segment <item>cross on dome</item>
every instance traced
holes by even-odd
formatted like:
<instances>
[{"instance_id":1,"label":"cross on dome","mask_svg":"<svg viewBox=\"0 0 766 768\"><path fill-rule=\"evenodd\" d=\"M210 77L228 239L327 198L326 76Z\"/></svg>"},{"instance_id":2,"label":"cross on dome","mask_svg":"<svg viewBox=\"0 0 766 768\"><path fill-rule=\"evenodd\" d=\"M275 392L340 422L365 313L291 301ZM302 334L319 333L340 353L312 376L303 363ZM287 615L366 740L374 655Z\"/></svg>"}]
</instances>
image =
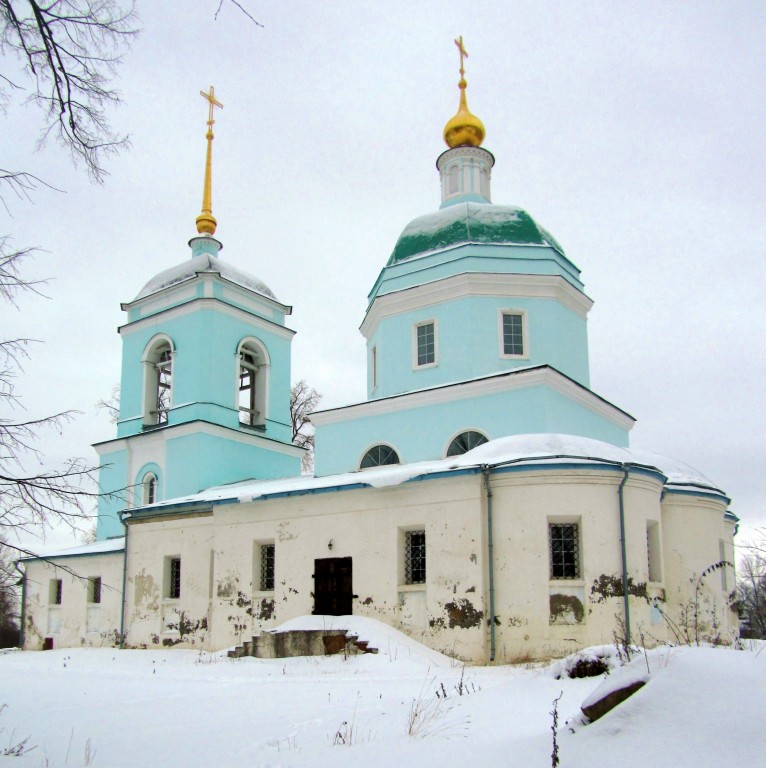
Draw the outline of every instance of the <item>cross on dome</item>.
<instances>
[{"instance_id":1,"label":"cross on dome","mask_svg":"<svg viewBox=\"0 0 766 768\"><path fill-rule=\"evenodd\" d=\"M446 124L443 132L444 140L450 148L461 146L473 146L477 147L481 145L485 136L485 129L481 120L470 112L467 105L466 94L467 83L464 76L464 59L469 56L463 44L463 38L461 36L454 40L459 52L460 60L460 79L458 85L460 92L460 99L458 111Z\"/></svg>"}]
</instances>

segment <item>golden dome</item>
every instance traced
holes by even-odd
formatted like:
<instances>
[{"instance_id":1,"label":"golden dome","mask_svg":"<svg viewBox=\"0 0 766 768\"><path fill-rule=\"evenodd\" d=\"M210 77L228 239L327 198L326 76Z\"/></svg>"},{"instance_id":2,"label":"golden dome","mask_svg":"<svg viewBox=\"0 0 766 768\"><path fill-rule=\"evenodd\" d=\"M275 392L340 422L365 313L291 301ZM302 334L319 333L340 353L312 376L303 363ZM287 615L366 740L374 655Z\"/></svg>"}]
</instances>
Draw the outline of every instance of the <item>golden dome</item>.
<instances>
[{"instance_id":1,"label":"golden dome","mask_svg":"<svg viewBox=\"0 0 766 768\"><path fill-rule=\"evenodd\" d=\"M467 105L466 92L467 83L464 77L464 60L468 55L463 45L462 35L455 42L460 54L460 80L458 84L460 91L460 99L458 111L447 123L444 128L443 135L445 141L450 148L461 146L472 146L477 147L481 145L485 136L485 129L481 120L470 112Z\"/></svg>"},{"instance_id":2,"label":"golden dome","mask_svg":"<svg viewBox=\"0 0 766 768\"><path fill-rule=\"evenodd\" d=\"M444 128L443 135L446 144L451 148L468 145L477 147L481 145L485 136L485 128L481 120L470 112L468 108L465 91L467 83L463 77L458 84L461 92L458 112L448 121Z\"/></svg>"}]
</instances>

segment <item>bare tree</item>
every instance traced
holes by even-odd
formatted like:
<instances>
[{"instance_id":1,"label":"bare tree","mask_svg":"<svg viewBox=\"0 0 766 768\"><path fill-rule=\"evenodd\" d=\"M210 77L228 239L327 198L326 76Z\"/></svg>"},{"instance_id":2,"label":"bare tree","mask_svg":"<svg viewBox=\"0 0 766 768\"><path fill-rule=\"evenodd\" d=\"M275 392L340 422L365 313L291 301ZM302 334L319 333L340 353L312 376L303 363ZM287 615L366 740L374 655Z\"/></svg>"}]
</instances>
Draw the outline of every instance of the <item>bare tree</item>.
<instances>
[{"instance_id":1,"label":"bare tree","mask_svg":"<svg viewBox=\"0 0 766 768\"><path fill-rule=\"evenodd\" d=\"M741 618L744 625L742 630L743 636L747 634L751 637L766 639L766 529L759 529L757 540L746 548L747 552L741 561L738 573L738 600Z\"/></svg>"},{"instance_id":2,"label":"bare tree","mask_svg":"<svg viewBox=\"0 0 766 768\"><path fill-rule=\"evenodd\" d=\"M121 392L119 382L113 386L109 397L105 399L101 399L97 401L96 406L99 411L105 411L111 423L115 424L119 421L120 399Z\"/></svg>"},{"instance_id":3,"label":"bare tree","mask_svg":"<svg viewBox=\"0 0 766 768\"><path fill-rule=\"evenodd\" d=\"M7 547L15 547L8 539L8 533L36 532L57 520L62 520L74 527L89 516L89 505L98 495L93 483L96 467L89 466L79 459L72 459L56 469L40 471L29 470L30 465L39 466L42 457L37 445L40 435L48 429L60 434L64 425L75 415L73 411L64 411L38 418L26 419L13 417L21 410L14 388L14 382L28 353L29 338L0 339L0 535L5 534ZM20 291L39 291L39 285L23 280L18 267L26 252L7 250L7 240L0 240L0 299L12 304Z\"/></svg>"},{"instance_id":4,"label":"bare tree","mask_svg":"<svg viewBox=\"0 0 766 768\"><path fill-rule=\"evenodd\" d=\"M40 144L53 134L76 164L84 165L92 179L102 181L106 173L104 159L126 145L126 137L113 131L106 111L120 101L112 84L117 64L135 32L133 3L114 0L0 0L0 103L7 103L13 95L22 95L38 105L44 113ZM37 418L19 418L21 408L14 387L32 340L24 338L0 338L0 534L5 534L6 546L29 555L28 551L10 542L10 534L37 532L58 520L77 528L89 516L89 508L98 494L94 481L96 468L79 459L71 459L58 468L40 470L42 459L38 442L47 430L58 434L75 413L67 410ZM0 300L13 305L19 292L40 292L40 284L23 278L20 266L35 249L13 249L8 234L0 236ZM8 210L4 193L26 201L43 181L26 171L0 170L0 198Z\"/></svg>"},{"instance_id":5,"label":"bare tree","mask_svg":"<svg viewBox=\"0 0 766 768\"><path fill-rule=\"evenodd\" d=\"M5 544L4 540L0 536L0 648L18 646L20 638L20 633L18 619L18 593L16 584L19 576L13 566L13 553Z\"/></svg>"},{"instance_id":6,"label":"bare tree","mask_svg":"<svg viewBox=\"0 0 766 768\"><path fill-rule=\"evenodd\" d=\"M304 380L300 380L291 386L290 409L292 432L292 439L294 444L307 450L302 462L302 468L304 472L311 472L313 468L314 446L314 431L310 417L321 399L321 395L313 388L308 385Z\"/></svg>"},{"instance_id":7,"label":"bare tree","mask_svg":"<svg viewBox=\"0 0 766 768\"><path fill-rule=\"evenodd\" d=\"M105 159L126 145L127 137L112 130L107 110L119 102L119 94L112 85L115 69L136 31L136 19L132 2L122 3L113 0L0 0L0 51L5 71L0 74L0 95L6 102L12 93L25 94L42 109L45 115L40 144L53 134L76 162L84 164L92 178L101 182L106 174ZM7 73L10 55L15 54L21 70L14 74Z\"/></svg>"}]
</instances>

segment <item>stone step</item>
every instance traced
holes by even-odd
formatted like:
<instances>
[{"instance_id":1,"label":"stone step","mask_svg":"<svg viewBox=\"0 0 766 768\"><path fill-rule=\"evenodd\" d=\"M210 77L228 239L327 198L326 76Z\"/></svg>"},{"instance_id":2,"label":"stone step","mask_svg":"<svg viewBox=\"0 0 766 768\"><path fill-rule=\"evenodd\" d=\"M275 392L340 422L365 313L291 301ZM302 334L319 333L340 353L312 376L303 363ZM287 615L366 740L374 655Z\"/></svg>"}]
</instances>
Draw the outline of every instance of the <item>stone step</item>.
<instances>
[{"instance_id":1,"label":"stone step","mask_svg":"<svg viewBox=\"0 0 766 768\"><path fill-rule=\"evenodd\" d=\"M369 647L369 641L359 640L358 635L349 635L343 630L293 630L279 633L265 631L259 635L255 635L227 653L228 658L241 658L247 656L262 658L283 658L304 655L327 655L368 653L377 654L379 649Z\"/></svg>"}]
</instances>

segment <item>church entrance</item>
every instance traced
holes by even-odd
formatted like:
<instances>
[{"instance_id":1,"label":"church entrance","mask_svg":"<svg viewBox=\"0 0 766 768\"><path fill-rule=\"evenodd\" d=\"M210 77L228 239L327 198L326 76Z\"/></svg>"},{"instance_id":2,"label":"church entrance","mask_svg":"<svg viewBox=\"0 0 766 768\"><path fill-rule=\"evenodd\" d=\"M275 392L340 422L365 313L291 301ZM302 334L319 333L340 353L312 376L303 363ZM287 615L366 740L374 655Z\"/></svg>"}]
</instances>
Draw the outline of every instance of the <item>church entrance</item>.
<instances>
[{"instance_id":1,"label":"church entrance","mask_svg":"<svg viewBox=\"0 0 766 768\"><path fill-rule=\"evenodd\" d=\"M348 615L352 613L352 557L343 558L327 558L315 560L314 575L314 608L313 613L319 615Z\"/></svg>"}]
</instances>

